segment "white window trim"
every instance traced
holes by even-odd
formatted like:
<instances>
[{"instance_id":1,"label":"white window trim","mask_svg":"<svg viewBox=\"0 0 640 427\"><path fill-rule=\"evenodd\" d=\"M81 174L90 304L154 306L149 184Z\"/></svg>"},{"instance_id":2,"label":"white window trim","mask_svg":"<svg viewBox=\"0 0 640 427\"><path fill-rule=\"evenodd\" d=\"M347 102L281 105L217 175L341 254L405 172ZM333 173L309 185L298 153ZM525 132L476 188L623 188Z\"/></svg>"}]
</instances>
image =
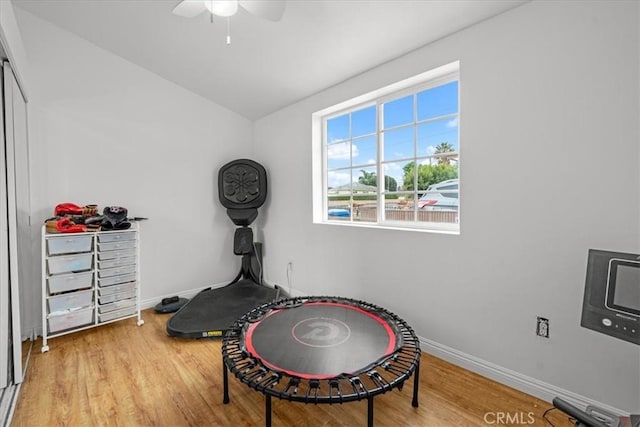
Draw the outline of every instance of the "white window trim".
<instances>
[{"instance_id":1,"label":"white window trim","mask_svg":"<svg viewBox=\"0 0 640 427\"><path fill-rule=\"evenodd\" d=\"M316 112L312 114L312 187L313 223L354 227L416 231L452 234L459 234L459 224L407 222L386 220L380 223L381 213L378 212L378 223L347 221L329 221L327 214L327 195L325 191L327 187L327 179L324 143L324 120L338 116L349 110L354 110L378 103L382 103L436 86L453 77L459 78L459 61L450 63L340 103ZM379 133L382 125L378 116L378 124L377 133ZM382 169L381 162L377 161L377 168ZM378 176L385 176L380 174L378 169Z\"/></svg>"}]
</instances>

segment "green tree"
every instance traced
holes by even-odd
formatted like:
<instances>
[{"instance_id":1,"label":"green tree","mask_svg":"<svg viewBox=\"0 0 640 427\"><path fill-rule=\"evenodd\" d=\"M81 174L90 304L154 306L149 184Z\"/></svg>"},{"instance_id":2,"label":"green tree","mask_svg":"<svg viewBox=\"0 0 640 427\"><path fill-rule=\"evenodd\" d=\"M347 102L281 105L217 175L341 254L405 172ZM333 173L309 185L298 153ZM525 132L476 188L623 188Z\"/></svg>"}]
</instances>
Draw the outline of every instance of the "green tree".
<instances>
[{"instance_id":1,"label":"green tree","mask_svg":"<svg viewBox=\"0 0 640 427\"><path fill-rule=\"evenodd\" d=\"M388 191L397 191L398 184L395 178L385 175L385 190Z\"/></svg>"},{"instance_id":2,"label":"green tree","mask_svg":"<svg viewBox=\"0 0 640 427\"><path fill-rule=\"evenodd\" d=\"M362 176L358 177L358 182L364 185L368 185L372 186L377 187L377 177L375 172L368 172L364 170L361 170ZM385 190L390 191L397 191L398 184L396 179L392 177L385 175L384 179L385 181Z\"/></svg>"},{"instance_id":3,"label":"green tree","mask_svg":"<svg viewBox=\"0 0 640 427\"><path fill-rule=\"evenodd\" d=\"M446 142L442 142L435 147L435 153L433 154L442 154L456 151L452 145L445 141ZM449 165L450 163L450 157L446 156L447 157L438 157L438 163L441 164L445 164Z\"/></svg>"},{"instance_id":4,"label":"green tree","mask_svg":"<svg viewBox=\"0 0 640 427\"><path fill-rule=\"evenodd\" d=\"M440 164L433 165L427 164L418 166L418 174L417 178L418 190L426 190L428 186L445 180L457 178L458 176L458 166L445 163L438 163ZM405 190L414 190L415 164L414 162L408 162L403 168L403 185Z\"/></svg>"},{"instance_id":5,"label":"green tree","mask_svg":"<svg viewBox=\"0 0 640 427\"><path fill-rule=\"evenodd\" d=\"M374 172L368 172L364 170L361 170L362 176L358 177L358 182L364 185L368 185L372 186L377 187L377 180L376 173Z\"/></svg>"}]
</instances>

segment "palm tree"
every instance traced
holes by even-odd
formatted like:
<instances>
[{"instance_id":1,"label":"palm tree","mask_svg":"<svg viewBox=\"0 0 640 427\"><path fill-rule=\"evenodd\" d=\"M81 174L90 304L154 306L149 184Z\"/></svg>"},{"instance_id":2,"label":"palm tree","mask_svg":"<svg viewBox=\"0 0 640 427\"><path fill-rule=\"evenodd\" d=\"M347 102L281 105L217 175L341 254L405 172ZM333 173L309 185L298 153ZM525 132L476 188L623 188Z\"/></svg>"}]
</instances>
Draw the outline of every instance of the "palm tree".
<instances>
[{"instance_id":1,"label":"palm tree","mask_svg":"<svg viewBox=\"0 0 640 427\"><path fill-rule=\"evenodd\" d=\"M453 146L447 142L442 142L436 146L434 154L436 155L441 154L452 152L456 151L455 150ZM438 164L450 164L450 157L448 156L440 156L442 157L438 157Z\"/></svg>"},{"instance_id":2,"label":"palm tree","mask_svg":"<svg viewBox=\"0 0 640 427\"><path fill-rule=\"evenodd\" d=\"M368 172L364 170L361 170L362 175L358 179L359 183L366 185L377 186L377 182L376 173L374 172Z\"/></svg>"}]
</instances>

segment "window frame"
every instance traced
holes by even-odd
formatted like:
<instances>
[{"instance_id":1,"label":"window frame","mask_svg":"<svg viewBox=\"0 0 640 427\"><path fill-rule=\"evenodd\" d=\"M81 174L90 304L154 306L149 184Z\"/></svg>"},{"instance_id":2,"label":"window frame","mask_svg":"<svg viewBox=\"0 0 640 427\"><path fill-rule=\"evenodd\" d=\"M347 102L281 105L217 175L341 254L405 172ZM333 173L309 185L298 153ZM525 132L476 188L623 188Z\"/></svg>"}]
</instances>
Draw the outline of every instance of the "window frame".
<instances>
[{"instance_id":1,"label":"window frame","mask_svg":"<svg viewBox=\"0 0 640 427\"><path fill-rule=\"evenodd\" d=\"M398 229L456 234L460 233L460 207L458 206L458 223L430 222L417 221L417 209L413 209L414 219L410 221L391 220L384 218L385 197L388 193L384 187L385 164L393 162L413 161L416 166L420 160L433 157L433 155L418 156L416 148L418 127L423 124L440 120L449 115L458 117L458 167L460 166L460 118L461 114L460 101L460 71L459 60L437 68L316 112L312 114L312 173L313 223L374 228ZM354 221L352 211L348 221L329 220L328 211L329 207L328 180L328 150L331 145L339 142L327 143L327 124L331 119L339 117L349 113L349 138L342 141L349 141L349 165L343 168L354 171L352 144L354 139L375 135L377 156L375 166L378 181L376 195L376 222ZM458 108L456 113L445 114L434 118L418 120L417 94L426 90L449 83L454 81L458 81ZM413 134L413 158L401 159L383 160L383 134L391 130L411 127ZM384 129L383 116L384 104L410 95L414 96L412 122ZM375 133L353 138L351 134L351 113L376 106L376 120ZM414 182L414 190L406 192L412 194L415 207L420 197L420 192ZM353 203L353 189L349 200ZM461 187L458 183L458 196ZM458 169L458 179L460 179L460 170ZM414 179L418 179L417 172Z\"/></svg>"}]
</instances>

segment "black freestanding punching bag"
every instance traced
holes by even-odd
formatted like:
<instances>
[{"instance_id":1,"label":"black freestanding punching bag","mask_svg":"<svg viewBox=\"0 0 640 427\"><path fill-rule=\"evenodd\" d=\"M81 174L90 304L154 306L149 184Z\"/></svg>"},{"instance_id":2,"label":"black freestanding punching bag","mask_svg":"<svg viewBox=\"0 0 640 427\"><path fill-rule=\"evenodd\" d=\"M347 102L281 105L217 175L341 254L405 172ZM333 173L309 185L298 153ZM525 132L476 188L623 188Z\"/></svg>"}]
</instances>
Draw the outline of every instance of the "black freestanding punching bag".
<instances>
[{"instance_id":1,"label":"black freestanding punching bag","mask_svg":"<svg viewBox=\"0 0 640 427\"><path fill-rule=\"evenodd\" d=\"M267 195L267 177L265 168L255 161L247 159L239 159L230 162L221 167L218 174L218 194L220 202L227 210L227 214L237 227L234 236L233 248L234 254L241 256L241 267L239 273L228 285L218 288L209 288L200 292L169 319L167 323L167 333L171 336L190 338L212 337L221 336L236 320L256 306L273 301L279 297L279 290L262 285L262 262L260 245L253 242L253 230L249 227L258 215L258 210L265 202Z\"/></svg>"}]
</instances>

